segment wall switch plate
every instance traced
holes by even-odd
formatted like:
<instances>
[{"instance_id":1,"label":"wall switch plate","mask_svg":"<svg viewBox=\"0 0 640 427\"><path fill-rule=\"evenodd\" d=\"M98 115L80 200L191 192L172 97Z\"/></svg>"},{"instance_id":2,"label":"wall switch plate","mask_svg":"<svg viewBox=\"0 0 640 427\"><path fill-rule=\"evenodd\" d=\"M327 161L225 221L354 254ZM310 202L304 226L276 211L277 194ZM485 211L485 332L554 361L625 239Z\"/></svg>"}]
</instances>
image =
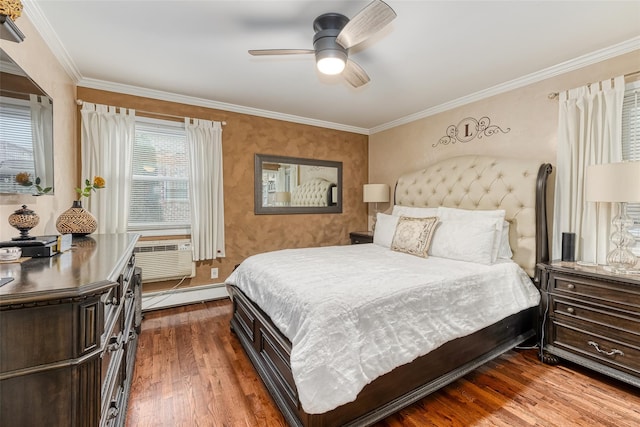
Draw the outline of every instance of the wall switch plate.
<instances>
[{"instance_id":1,"label":"wall switch plate","mask_svg":"<svg viewBox=\"0 0 640 427\"><path fill-rule=\"evenodd\" d=\"M217 279L218 277L218 268L211 268L211 279Z\"/></svg>"}]
</instances>

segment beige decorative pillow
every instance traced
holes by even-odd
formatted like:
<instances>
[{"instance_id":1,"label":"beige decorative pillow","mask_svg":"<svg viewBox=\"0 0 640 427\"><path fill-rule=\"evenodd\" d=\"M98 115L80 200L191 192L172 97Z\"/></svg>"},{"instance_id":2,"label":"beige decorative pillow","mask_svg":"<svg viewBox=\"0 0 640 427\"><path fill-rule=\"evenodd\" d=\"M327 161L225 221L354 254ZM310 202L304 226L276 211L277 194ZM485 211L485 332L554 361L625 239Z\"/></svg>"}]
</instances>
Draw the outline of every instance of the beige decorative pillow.
<instances>
[{"instance_id":1,"label":"beige decorative pillow","mask_svg":"<svg viewBox=\"0 0 640 427\"><path fill-rule=\"evenodd\" d=\"M434 231L438 222L438 217L414 218L401 216L397 224L391 247L392 250L426 258L428 257L428 251Z\"/></svg>"}]
</instances>

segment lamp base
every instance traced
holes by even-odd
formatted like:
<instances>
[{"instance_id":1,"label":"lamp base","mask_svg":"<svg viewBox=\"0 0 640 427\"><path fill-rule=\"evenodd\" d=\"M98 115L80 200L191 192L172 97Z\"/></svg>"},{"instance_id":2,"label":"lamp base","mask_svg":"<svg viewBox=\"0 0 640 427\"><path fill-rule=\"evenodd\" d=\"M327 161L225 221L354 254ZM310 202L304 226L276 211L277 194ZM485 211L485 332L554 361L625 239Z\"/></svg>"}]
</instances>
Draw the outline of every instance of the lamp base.
<instances>
[{"instance_id":1,"label":"lamp base","mask_svg":"<svg viewBox=\"0 0 640 427\"><path fill-rule=\"evenodd\" d=\"M632 274L637 263L637 258L629 248L634 244L635 238L627 229L633 225L633 220L627 214L627 204L620 202L617 216L612 219L612 232L610 238L611 243L616 247L609 252L606 257L607 265L604 270L619 274Z\"/></svg>"}]
</instances>

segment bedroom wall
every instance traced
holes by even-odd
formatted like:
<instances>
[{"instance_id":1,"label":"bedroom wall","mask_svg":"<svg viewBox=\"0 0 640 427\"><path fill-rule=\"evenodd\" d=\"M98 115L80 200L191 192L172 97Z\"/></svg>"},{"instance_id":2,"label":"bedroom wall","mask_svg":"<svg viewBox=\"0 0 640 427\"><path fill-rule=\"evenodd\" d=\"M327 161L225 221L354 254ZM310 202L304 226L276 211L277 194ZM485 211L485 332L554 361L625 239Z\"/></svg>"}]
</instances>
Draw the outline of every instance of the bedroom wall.
<instances>
[{"instance_id":1,"label":"bedroom wall","mask_svg":"<svg viewBox=\"0 0 640 427\"><path fill-rule=\"evenodd\" d=\"M445 158L469 154L532 158L555 165L557 140L556 135L558 123L558 99L548 99L548 94L640 70L640 49L632 52L520 88L370 135L369 140L369 182L388 183L393 190L397 178L404 173L420 169ZM445 135L448 126L457 124L467 117L478 119L484 116L488 117L492 124L509 131L453 144L443 145L437 142ZM380 210L389 209L391 204L379 205ZM550 193L553 193L553 173L550 183Z\"/></svg>"},{"instance_id":2,"label":"bedroom wall","mask_svg":"<svg viewBox=\"0 0 640 427\"><path fill-rule=\"evenodd\" d=\"M78 86L78 98L89 102L106 104L165 114L194 117L228 122L223 129L223 153L224 173L226 258L198 263L196 277L181 285L185 287L223 281L232 271L234 266L250 255L275 249L348 244L350 231L361 230L366 227L366 207L362 200L362 185L366 182L368 167L368 136L225 111L86 88ZM337 161L343 162L343 214L286 215L254 215L254 157L255 153ZM144 285L145 291L159 290L174 287L176 280ZM210 279L210 270L213 266L219 268L219 279Z\"/></svg>"},{"instance_id":3,"label":"bedroom wall","mask_svg":"<svg viewBox=\"0 0 640 427\"><path fill-rule=\"evenodd\" d=\"M54 166L54 177L55 195L37 196L0 194L0 240L4 241L19 235L18 231L8 224L8 216L25 204L40 216L40 224L33 229L30 234L35 235L57 234L55 223L58 215L70 206L75 197L76 175L76 128L75 101L76 87L27 17L24 15L16 20L16 24L25 35L25 40L20 43L0 39L0 47L46 92L53 98Z\"/></svg>"}]
</instances>

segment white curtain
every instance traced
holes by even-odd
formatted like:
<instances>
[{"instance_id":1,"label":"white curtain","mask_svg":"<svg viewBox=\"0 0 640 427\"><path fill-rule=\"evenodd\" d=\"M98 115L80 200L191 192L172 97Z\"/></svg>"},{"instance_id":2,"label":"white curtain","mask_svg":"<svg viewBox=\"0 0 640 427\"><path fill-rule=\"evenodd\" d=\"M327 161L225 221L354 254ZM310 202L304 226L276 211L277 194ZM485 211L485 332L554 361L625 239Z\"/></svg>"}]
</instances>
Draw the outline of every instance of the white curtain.
<instances>
[{"instance_id":1,"label":"white curtain","mask_svg":"<svg viewBox=\"0 0 640 427\"><path fill-rule=\"evenodd\" d=\"M624 76L614 78L613 85L610 79L560 93L558 141L552 247L552 257L560 260L562 232L576 232L576 260L605 264L608 250L610 229L613 207L607 203L586 202L584 185L587 165L617 162L622 160L621 128L622 120L622 105L625 89Z\"/></svg>"},{"instance_id":2,"label":"white curtain","mask_svg":"<svg viewBox=\"0 0 640 427\"><path fill-rule=\"evenodd\" d=\"M49 97L31 94L30 100L31 125L33 144L33 150L35 170L35 176L41 178L41 187L51 187L54 185L53 178L53 145L46 141L53 141L52 103Z\"/></svg>"},{"instance_id":3,"label":"white curtain","mask_svg":"<svg viewBox=\"0 0 640 427\"><path fill-rule=\"evenodd\" d=\"M127 231L130 197L132 168L133 145L135 137L135 110L114 107L84 102L81 110L82 126L81 138L82 152L82 181L78 186L83 188L85 179L93 180L93 176L102 176L106 182L105 188L92 193L90 197L83 199L83 206L95 216L98 222L97 233L123 233Z\"/></svg>"},{"instance_id":4,"label":"white curtain","mask_svg":"<svg viewBox=\"0 0 640 427\"><path fill-rule=\"evenodd\" d=\"M223 185L222 140L222 126L220 122L204 120L185 118L187 149L190 179L189 183L191 216L191 235L194 261L212 259L225 256L224 235L224 208Z\"/></svg>"}]
</instances>

